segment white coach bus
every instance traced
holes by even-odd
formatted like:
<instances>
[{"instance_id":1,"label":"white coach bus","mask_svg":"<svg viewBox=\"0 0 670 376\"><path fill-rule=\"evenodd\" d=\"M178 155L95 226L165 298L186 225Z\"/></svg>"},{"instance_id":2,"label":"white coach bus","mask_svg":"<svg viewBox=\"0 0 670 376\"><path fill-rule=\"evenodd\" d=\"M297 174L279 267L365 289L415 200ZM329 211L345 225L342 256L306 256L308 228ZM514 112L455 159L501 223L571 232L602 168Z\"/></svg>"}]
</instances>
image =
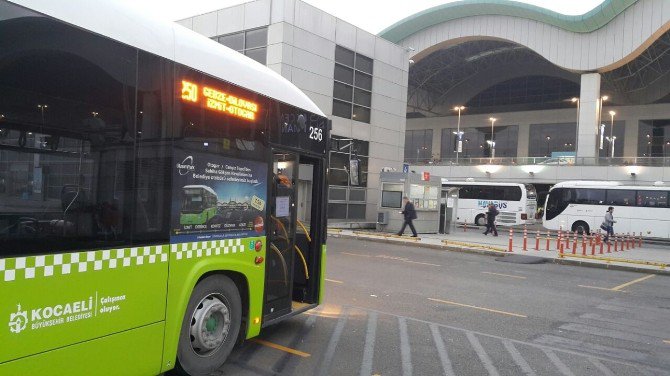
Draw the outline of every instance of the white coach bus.
<instances>
[{"instance_id":1,"label":"white coach bus","mask_svg":"<svg viewBox=\"0 0 670 376\"><path fill-rule=\"evenodd\" d=\"M459 193L457 217L457 221L461 223L475 224L481 226L486 225L486 218L485 214L490 203L494 204L500 213L495 221L499 224L508 226L534 223L535 214L537 207L537 197L535 188L532 184L464 181L442 181L442 189L454 187L460 188Z\"/></svg>"},{"instance_id":2,"label":"white coach bus","mask_svg":"<svg viewBox=\"0 0 670 376\"><path fill-rule=\"evenodd\" d=\"M670 238L670 208L668 198L670 191L670 187L664 186L628 186L612 182L580 181L569 181L559 183L553 186L548 195L545 204L544 227L553 230L560 229L587 233L598 229L609 206L614 207L614 229L615 233L642 233L644 237L665 238Z\"/></svg>"}]
</instances>

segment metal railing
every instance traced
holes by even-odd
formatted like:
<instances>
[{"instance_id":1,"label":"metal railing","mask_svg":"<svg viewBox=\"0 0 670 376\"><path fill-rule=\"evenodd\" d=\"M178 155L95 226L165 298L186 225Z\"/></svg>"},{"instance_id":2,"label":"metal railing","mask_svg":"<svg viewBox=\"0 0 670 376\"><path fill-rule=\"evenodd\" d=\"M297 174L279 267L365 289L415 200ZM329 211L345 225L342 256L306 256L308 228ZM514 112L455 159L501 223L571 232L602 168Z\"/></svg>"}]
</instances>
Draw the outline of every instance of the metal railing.
<instances>
[{"instance_id":1,"label":"metal railing","mask_svg":"<svg viewBox=\"0 0 670 376\"><path fill-rule=\"evenodd\" d=\"M652 166L659 167L670 166L670 157L616 157L612 158L606 157L560 157L556 158L546 157L512 157L490 158L483 157L473 158L468 158L460 157L457 163L455 158L434 159L410 158L405 158L405 163L413 165L460 166L491 165L503 165L507 166L522 165L570 166Z\"/></svg>"}]
</instances>

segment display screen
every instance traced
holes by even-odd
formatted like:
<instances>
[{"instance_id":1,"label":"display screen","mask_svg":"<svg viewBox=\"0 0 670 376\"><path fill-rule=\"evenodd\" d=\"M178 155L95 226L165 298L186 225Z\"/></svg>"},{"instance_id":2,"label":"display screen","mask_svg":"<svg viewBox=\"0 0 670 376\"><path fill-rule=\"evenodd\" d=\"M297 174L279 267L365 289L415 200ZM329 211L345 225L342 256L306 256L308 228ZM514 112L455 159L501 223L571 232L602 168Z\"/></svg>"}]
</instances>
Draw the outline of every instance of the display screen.
<instances>
[{"instance_id":1,"label":"display screen","mask_svg":"<svg viewBox=\"0 0 670 376\"><path fill-rule=\"evenodd\" d=\"M257 103L231 94L219 89L208 86L200 86L190 81L181 80L181 97L184 102L192 102L210 110L227 114L233 116L255 122L259 107Z\"/></svg>"}]
</instances>

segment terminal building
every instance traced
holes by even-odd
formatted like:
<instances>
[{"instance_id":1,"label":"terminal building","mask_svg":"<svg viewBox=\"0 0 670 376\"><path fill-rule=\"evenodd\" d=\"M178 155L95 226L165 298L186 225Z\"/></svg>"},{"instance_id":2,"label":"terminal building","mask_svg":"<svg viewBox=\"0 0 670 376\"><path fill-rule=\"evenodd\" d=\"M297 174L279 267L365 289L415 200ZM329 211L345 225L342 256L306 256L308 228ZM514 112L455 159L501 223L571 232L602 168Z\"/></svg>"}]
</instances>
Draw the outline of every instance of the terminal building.
<instances>
[{"instance_id":1,"label":"terminal building","mask_svg":"<svg viewBox=\"0 0 670 376\"><path fill-rule=\"evenodd\" d=\"M379 173L386 168L401 171L404 162L415 172L426 172L452 180L474 180L531 183L544 188L563 180L604 180L635 184L652 184L659 181L670 182L670 2L663 0L607 0L586 14L571 17L522 3L478 0L447 3L410 16L373 35L299 0L259 0L178 21L181 24L269 66L301 88L333 121L329 202L329 218L343 220L375 220L379 198Z\"/></svg>"}]
</instances>

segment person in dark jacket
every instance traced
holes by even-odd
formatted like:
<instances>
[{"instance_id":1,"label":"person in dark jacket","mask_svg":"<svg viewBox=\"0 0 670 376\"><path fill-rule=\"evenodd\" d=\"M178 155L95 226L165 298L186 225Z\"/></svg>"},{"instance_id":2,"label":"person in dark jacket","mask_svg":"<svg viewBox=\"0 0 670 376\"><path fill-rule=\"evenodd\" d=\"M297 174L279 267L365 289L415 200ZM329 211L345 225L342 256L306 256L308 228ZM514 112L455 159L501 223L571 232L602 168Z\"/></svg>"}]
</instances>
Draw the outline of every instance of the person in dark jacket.
<instances>
[{"instance_id":1,"label":"person in dark jacket","mask_svg":"<svg viewBox=\"0 0 670 376\"><path fill-rule=\"evenodd\" d=\"M498 236L497 227L496 229L495 219L499 212L496 208L494 204L489 204L488 206L488 210L486 214L487 223L486 226L486 231L482 234L486 235L490 232L491 232L495 235L493 236Z\"/></svg>"},{"instance_id":2,"label":"person in dark jacket","mask_svg":"<svg viewBox=\"0 0 670 376\"><path fill-rule=\"evenodd\" d=\"M404 219L402 227L397 235L402 236L405 230L406 226L410 226L409 227L413 234L412 237L417 237L417 233L413 225L412 221L417 218L416 211L414 205L410 202L408 197L403 197L404 209L400 212L404 215Z\"/></svg>"}]
</instances>

